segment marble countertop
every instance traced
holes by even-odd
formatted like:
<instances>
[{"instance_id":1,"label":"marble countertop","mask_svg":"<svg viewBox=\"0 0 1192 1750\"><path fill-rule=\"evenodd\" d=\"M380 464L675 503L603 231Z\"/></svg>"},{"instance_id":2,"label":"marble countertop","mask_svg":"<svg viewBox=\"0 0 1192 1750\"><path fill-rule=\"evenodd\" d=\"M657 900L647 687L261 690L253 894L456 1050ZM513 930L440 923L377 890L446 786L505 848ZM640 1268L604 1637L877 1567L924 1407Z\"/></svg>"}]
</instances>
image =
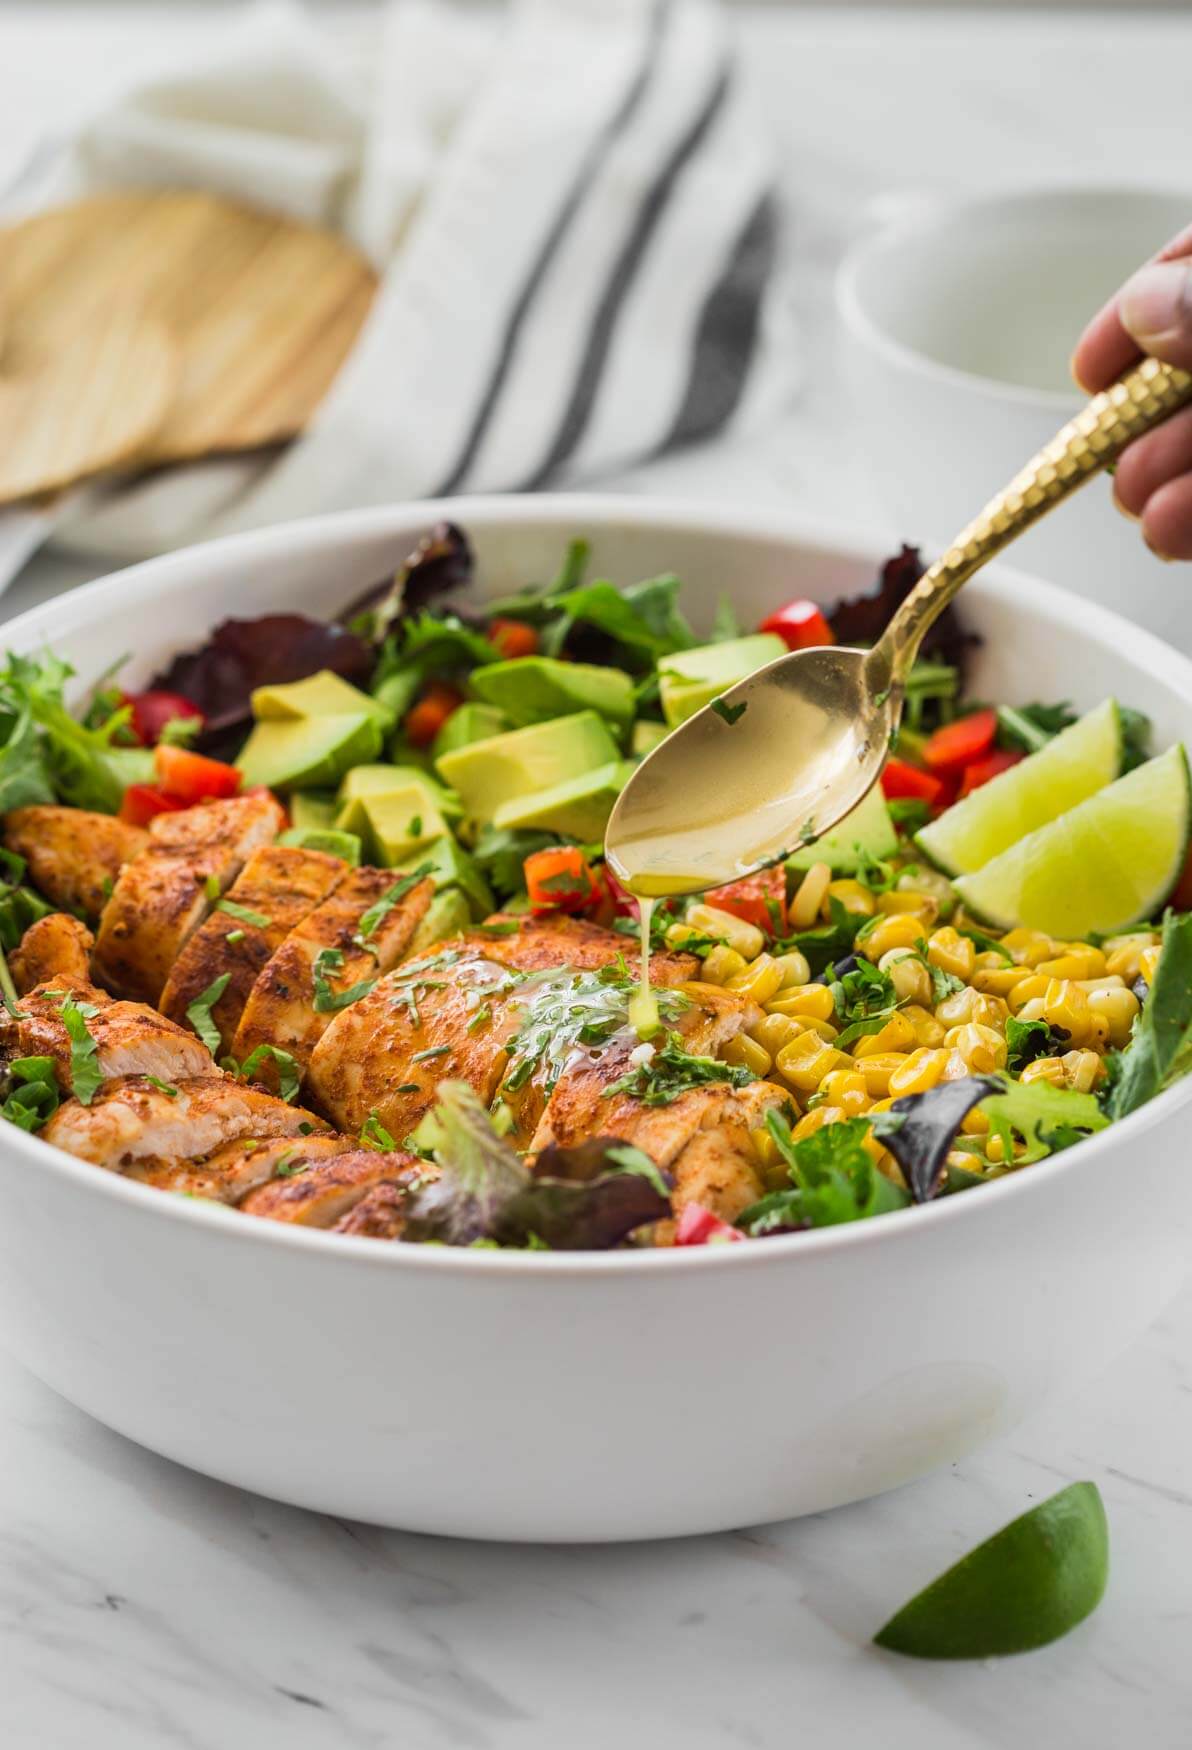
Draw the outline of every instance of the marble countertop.
<instances>
[{"instance_id":1,"label":"marble countertop","mask_svg":"<svg viewBox=\"0 0 1192 1750\"><path fill-rule=\"evenodd\" d=\"M814 1742L818 1750L1016 1750L1019 1743L1165 1749L1189 1742L1192 1542L1192 1291L1142 1340L1075 1395L972 1459L885 1498L812 1519L697 1540L620 1548L519 1548L446 1542L315 1517L210 1482L142 1451L79 1414L7 1359L0 1359L0 1739L14 1750L329 1750L333 1747L595 1750L612 1742L706 1750ZM901 186L964 188L1036 179L1077 180L1090 166L1073 148L1094 113L1097 175L1175 182L1187 168L1186 85L1192 18L1033 12L744 8L741 21L762 104L780 140L796 243L795 291L809 364L803 395L779 428L741 448L691 454L612 484L787 505L881 526L856 477L831 369L829 278L842 244L876 202ZM950 1560L1031 1503L1076 1477L1096 1480L1107 1502L1114 1548L1111 1587L1098 1615L1058 1646L1008 1663L933 1667L873 1652L866 1640L889 1612ZM215 22L200 5L6 3L0 27L0 178L46 123L95 96L95 81ZM39 557L3 601L5 616L97 571L76 558ZM1124 67L1147 64L1144 110L1119 102ZM335 7L336 24L362 9Z\"/></svg>"}]
</instances>

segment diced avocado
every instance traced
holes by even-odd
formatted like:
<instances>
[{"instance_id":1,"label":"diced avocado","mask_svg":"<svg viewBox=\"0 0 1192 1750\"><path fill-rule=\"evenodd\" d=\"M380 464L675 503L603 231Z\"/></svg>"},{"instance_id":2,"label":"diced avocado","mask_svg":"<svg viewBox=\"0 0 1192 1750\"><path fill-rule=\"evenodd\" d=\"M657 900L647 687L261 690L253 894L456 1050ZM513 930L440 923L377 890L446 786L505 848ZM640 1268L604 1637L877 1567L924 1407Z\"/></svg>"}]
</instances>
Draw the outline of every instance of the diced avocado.
<instances>
[{"instance_id":1,"label":"diced avocado","mask_svg":"<svg viewBox=\"0 0 1192 1750\"><path fill-rule=\"evenodd\" d=\"M864 858L883 859L893 855L897 848L897 836L879 783L871 789L857 806L833 829L815 841L801 847L787 859L788 866L795 869L805 869L818 862L829 863L835 872L851 873L859 867Z\"/></svg>"},{"instance_id":2,"label":"diced avocado","mask_svg":"<svg viewBox=\"0 0 1192 1750\"><path fill-rule=\"evenodd\" d=\"M364 798L360 804L365 818L365 842L382 867L395 866L422 845L447 833L447 825L441 813L423 789L415 785Z\"/></svg>"},{"instance_id":3,"label":"diced avocado","mask_svg":"<svg viewBox=\"0 0 1192 1750\"><path fill-rule=\"evenodd\" d=\"M630 752L640 758L652 752L670 732L670 725L650 720L639 720L633 724L630 741Z\"/></svg>"},{"instance_id":4,"label":"diced avocado","mask_svg":"<svg viewBox=\"0 0 1192 1750\"><path fill-rule=\"evenodd\" d=\"M298 791L290 797L289 809L294 828L329 829L333 827L338 806L335 794L329 791Z\"/></svg>"},{"instance_id":5,"label":"diced avocado","mask_svg":"<svg viewBox=\"0 0 1192 1750\"><path fill-rule=\"evenodd\" d=\"M539 828L584 841L599 842L603 837L606 824L617 797L634 768L633 761L615 761L562 783L504 803L496 811L493 824L499 829Z\"/></svg>"},{"instance_id":6,"label":"diced avocado","mask_svg":"<svg viewBox=\"0 0 1192 1750\"><path fill-rule=\"evenodd\" d=\"M414 788L424 796L429 810L447 819L458 819L462 811L458 797L430 774L417 767L369 764L356 767L346 774L340 787L334 824L339 829L367 835L366 804L379 798Z\"/></svg>"},{"instance_id":7,"label":"diced avocado","mask_svg":"<svg viewBox=\"0 0 1192 1750\"><path fill-rule=\"evenodd\" d=\"M286 791L332 786L354 765L377 759L383 739L382 727L375 714L362 712L349 715L265 720L256 724L237 761L245 787L265 786Z\"/></svg>"},{"instance_id":8,"label":"diced avocado","mask_svg":"<svg viewBox=\"0 0 1192 1750\"><path fill-rule=\"evenodd\" d=\"M399 873L411 873L422 864L432 864L430 873L437 889L457 887L467 896L474 918L483 919L495 909L495 900L492 891L475 861L451 834L447 834L416 850L399 867Z\"/></svg>"},{"instance_id":9,"label":"diced avocado","mask_svg":"<svg viewBox=\"0 0 1192 1750\"><path fill-rule=\"evenodd\" d=\"M575 711L591 710L625 728L633 718L634 686L631 678L620 669L563 661L535 655L497 662L474 669L469 678L470 689L480 699L503 710L515 725L522 726L544 722Z\"/></svg>"},{"instance_id":10,"label":"diced avocado","mask_svg":"<svg viewBox=\"0 0 1192 1750\"><path fill-rule=\"evenodd\" d=\"M777 634L760 633L667 655L659 662L660 698L666 722L673 728L693 715L720 694L770 662L787 653L787 646Z\"/></svg>"},{"instance_id":11,"label":"diced avocado","mask_svg":"<svg viewBox=\"0 0 1192 1750\"><path fill-rule=\"evenodd\" d=\"M391 728L395 720L394 712L383 702L353 686L333 671L324 669L300 681L258 688L253 691L251 701L254 718L259 721L350 715L359 712L367 712L377 717L386 729Z\"/></svg>"},{"instance_id":12,"label":"diced avocado","mask_svg":"<svg viewBox=\"0 0 1192 1750\"><path fill-rule=\"evenodd\" d=\"M404 958L415 957L446 937L454 936L468 929L473 921L466 896L458 888L448 888L435 893L425 914L416 928Z\"/></svg>"},{"instance_id":13,"label":"diced avocado","mask_svg":"<svg viewBox=\"0 0 1192 1750\"><path fill-rule=\"evenodd\" d=\"M480 740L444 756L436 764L441 777L459 793L467 816L483 824L489 822L503 803L556 785L618 760L618 749L605 721L591 710Z\"/></svg>"},{"instance_id":14,"label":"diced avocado","mask_svg":"<svg viewBox=\"0 0 1192 1750\"><path fill-rule=\"evenodd\" d=\"M457 707L447 719L435 738L431 752L434 760L473 742L500 734L513 727L511 719L496 706L477 701L468 701Z\"/></svg>"},{"instance_id":15,"label":"diced avocado","mask_svg":"<svg viewBox=\"0 0 1192 1750\"><path fill-rule=\"evenodd\" d=\"M362 861L362 842L357 834L312 826L308 827L296 827L281 834L276 841L279 845L318 851L338 857L355 868Z\"/></svg>"}]
</instances>

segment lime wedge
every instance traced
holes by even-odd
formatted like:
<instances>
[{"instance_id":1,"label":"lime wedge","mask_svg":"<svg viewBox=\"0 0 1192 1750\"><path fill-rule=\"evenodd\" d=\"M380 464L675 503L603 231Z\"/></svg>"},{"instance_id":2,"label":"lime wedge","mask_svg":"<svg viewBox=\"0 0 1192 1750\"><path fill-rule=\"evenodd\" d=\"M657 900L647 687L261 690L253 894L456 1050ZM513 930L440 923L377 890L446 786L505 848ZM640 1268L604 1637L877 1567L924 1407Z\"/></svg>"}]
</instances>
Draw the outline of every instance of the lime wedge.
<instances>
[{"instance_id":1,"label":"lime wedge","mask_svg":"<svg viewBox=\"0 0 1192 1750\"><path fill-rule=\"evenodd\" d=\"M1108 698L1033 754L954 805L915 836L917 845L945 874L956 875L975 871L1026 836L1111 783L1121 772L1122 732L1117 702Z\"/></svg>"},{"instance_id":2,"label":"lime wedge","mask_svg":"<svg viewBox=\"0 0 1192 1750\"><path fill-rule=\"evenodd\" d=\"M977 872L957 879L955 889L971 912L1004 930L1020 924L1062 939L1084 939L1092 932L1111 933L1157 913L1177 882L1187 855L1190 816L1189 775L1185 751L1179 744L1116 781L1001 854Z\"/></svg>"},{"instance_id":3,"label":"lime wedge","mask_svg":"<svg viewBox=\"0 0 1192 1750\"><path fill-rule=\"evenodd\" d=\"M938 1659L987 1658L1027 1651L1060 1638L1093 1612L1104 1594L1108 1575L1108 1533L1103 1501L1094 1483L1080 1482L1068 1486L1019 1517L977 1547L907 1603L873 1638L878 1646L911 1656Z\"/></svg>"}]
</instances>

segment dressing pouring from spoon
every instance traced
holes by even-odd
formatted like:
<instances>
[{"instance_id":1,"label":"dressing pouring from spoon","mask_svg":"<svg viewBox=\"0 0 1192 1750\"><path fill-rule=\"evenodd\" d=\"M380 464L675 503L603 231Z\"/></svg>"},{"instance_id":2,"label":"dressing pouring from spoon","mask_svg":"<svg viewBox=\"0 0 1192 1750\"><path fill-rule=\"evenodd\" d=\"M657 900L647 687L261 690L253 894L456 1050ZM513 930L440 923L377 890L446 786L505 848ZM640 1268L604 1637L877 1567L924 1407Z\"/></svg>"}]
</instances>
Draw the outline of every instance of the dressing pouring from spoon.
<instances>
[{"instance_id":1,"label":"dressing pouring from spoon","mask_svg":"<svg viewBox=\"0 0 1192 1750\"><path fill-rule=\"evenodd\" d=\"M677 728L638 766L618 800L606 828L605 857L617 879L648 908L652 899L705 891L764 869L830 830L854 808L877 780L902 713L908 675L926 631L970 577L1038 519L1118 458L1127 445L1192 401L1192 374L1149 358L1087 404L954 541L917 583L871 650L816 646L781 657L738 684Z\"/></svg>"}]
</instances>

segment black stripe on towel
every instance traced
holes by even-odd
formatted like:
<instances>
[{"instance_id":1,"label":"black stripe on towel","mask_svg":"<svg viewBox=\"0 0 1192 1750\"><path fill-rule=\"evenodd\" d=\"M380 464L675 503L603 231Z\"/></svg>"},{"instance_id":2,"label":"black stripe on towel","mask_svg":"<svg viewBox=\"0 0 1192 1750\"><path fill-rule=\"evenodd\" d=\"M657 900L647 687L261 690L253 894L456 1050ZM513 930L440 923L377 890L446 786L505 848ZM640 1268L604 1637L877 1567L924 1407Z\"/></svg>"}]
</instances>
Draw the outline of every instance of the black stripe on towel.
<instances>
[{"instance_id":1,"label":"black stripe on towel","mask_svg":"<svg viewBox=\"0 0 1192 1750\"><path fill-rule=\"evenodd\" d=\"M572 185L544 239L508 315L492 371L456 461L431 496L446 496L458 490L480 447L509 374L520 339L540 287L571 226L612 147L640 107L659 65L659 52L674 0L655 0L642 58L617 109L591 144Z\"/></svg>"},{"instance_id":2,"label":"black stripe on towel","mask_svg":"<svg viewBox=\"0 0 1192 1750\"><path fill-rule=\"evenodd\" d=\"M555 435L540 465L517 489L538 490L558 471L575 451L588 425L617 323L659 223L687 165L698 152L724 106L732 82L732 69L725 61L700 108L646 194L633 225L609 273L569 401Z\"/></svg>"},{"instance_id":3,"label":"black stripe on towel","mask_svg":"<svg viewBox=\"0 0 1192 1750\"><path fill-rule=\"evenodd\" d=\"M669 431L655 450L656 455L709 437L727 424L739 405L757 343L763 295L775 263L779 218L773 192L766 192L757 204L735 243L726 267L707 297L698 322L686 392Z\"/></svg>"}]
</instances>

